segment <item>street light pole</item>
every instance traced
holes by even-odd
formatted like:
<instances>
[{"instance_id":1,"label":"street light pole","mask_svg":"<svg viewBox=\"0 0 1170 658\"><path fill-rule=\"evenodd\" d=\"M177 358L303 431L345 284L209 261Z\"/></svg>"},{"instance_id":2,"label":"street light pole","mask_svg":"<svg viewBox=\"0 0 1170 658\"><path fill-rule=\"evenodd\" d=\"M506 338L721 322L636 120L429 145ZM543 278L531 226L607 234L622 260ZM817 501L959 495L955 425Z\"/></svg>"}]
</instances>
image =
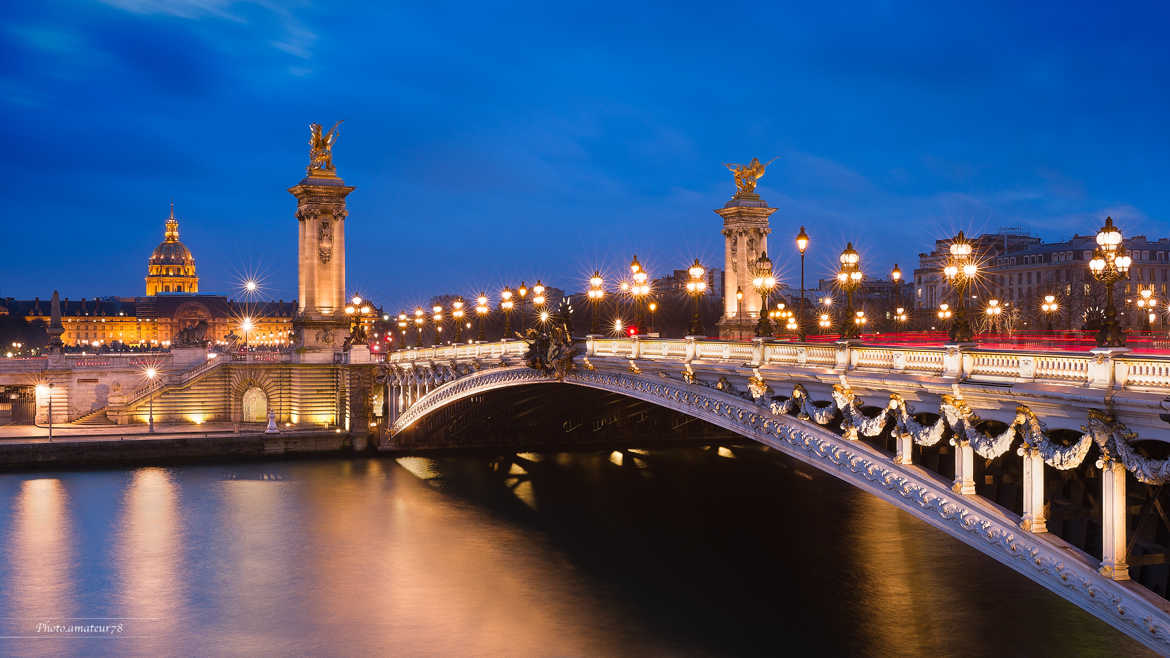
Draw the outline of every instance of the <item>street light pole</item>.
<instances>
[{"instance_id":1,"label":"street light pole","mask_svg":"<svg viewBox=\"0 0 1170 658\"><path fill-rule=\"evenodd\" d=\"M1127 278L1132 260L1122 242L1122 233L1113 225L1111 217L1107 217L1105 224L1096 235L1097 247L1089 264L1091 274L1105 285L1106 293L1106 307L1102 325L1096 339L1097 347L1124 347L1126 342L1117 320L1117 312L1114 300L1114 286L1117 281Z\"/></svg>"},{"instance_id":2,"label":"street light pole","mask_svg":"<svg viewBox=\"0 0 1170 658\"><path fill-rule=\"evenodd\" d=\"M596 335L600 335L600 303L604 296L603 283L603 279L600 274L599 270L595 270L594 275L590 278L588 295L591 305L591 326L590 333Z\"/></svg>"},{"instance_id":3,"label":"street light pole","mask_svg":"<svg viewBox=\"0 0 1170 658\"><path fill-rule=\"evenodd\" d=\"M809 243L809 238L805 231L805 227L801 226L800 230L796 239L796 243L800 254L800 305L797 314L798 336L798 340L803 341L807 340L807 334L805 322L805 253Z\"/></svg>"},{"instance_id":4,"label":"street light pole","mask_svg":"<svg viewBox=\"0 0 1170 658\"><path fill-rule=\"evenodd\" d=\"M849 242L839 258L841 268L837 276L839 285L846 291L846 308L841 320L842 339L849 340L859 338L860 323L856 321L858 317L853 307L853 292L860 285L862 278L862 273L859 267L859 255Z\"/></svg>"},{"instance_id":5,"label":"street light pole","mask_svg":"<svg viewBox=\"0 0 1170 658\"><path fill-rule=\"evenodd\" d=\"M950 332L950 340L955 343L966 343L974 340L969 311L969 288L977 273L977 266L972 259L972 246L961 230L952 241L949 248L951 257L944 269L944 274L954 289L957 297L955 313Z\"/></svg>"},{"instance_id":6,"label":"street light pole","mask_svg":"<svg viewBox=\"0 0 1170 658\"><path fill-rule=\"evenodd\" d=\"M477 299L476 311L478 322L478 334L477 339L480 343L486 341L485 326L486 317L489 311L488 304L488 300L485 292L481 292Z\"/></svg>"},{"instance_id":7,"label":"street light pole","mask_svg":"<svg viewBox=\"0 0 1170 658\"><path fill-rule=\"evenodd\" d=\"M761 307L755 333L756 337L770 337L772 333L771 323L768 317L768 306L770 293L776 282L772 270L772 263L764 251L760 255L753 265L753 285L761 299Z\"/></svg>"},{"instance_id":8,"label":"street light pole","mask_svg":"<svg viewBox=\"0 0 1170 658\"><path fill-rule=\"evenodd\" d=\"M686 285L687 292L693 297L694 303L694 309L689 330L689 334L693 336L702 336L704 333L700 312L700 298L704 293L706 288L705 271L697 257L688 271L690 278Z\"/></svg>"},{"instance_id":9,"label":"street light pole","mask_svg":"<svg viewBox=\"0 0 1170 658\"><path fill-rule=\"evenodd\" d=\"M153 400L154 392L153 383L157 375L157 370L152 367L146 369L145 373L150 383L150 389L148 401L149 406L148 425L148 429L149 433L154 433Z\"/></svg>"}]
</instances>

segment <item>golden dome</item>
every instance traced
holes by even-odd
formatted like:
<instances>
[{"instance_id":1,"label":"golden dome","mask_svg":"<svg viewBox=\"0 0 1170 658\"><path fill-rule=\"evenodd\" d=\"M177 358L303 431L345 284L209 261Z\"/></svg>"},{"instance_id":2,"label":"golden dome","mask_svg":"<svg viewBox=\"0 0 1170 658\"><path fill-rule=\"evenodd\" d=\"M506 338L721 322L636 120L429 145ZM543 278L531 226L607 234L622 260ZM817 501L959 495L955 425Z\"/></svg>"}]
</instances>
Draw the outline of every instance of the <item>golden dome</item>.
<instances>
[{"instance_id":1,"label":"golden dome","mask_svg":"<svg viewBox=\"0 0 1170 658\"><path fill-rule=\"evenodd\" d=\"M177 240L173 241L168 240L158 245L153 251L149 261L149 265L169 265L190 266L194 266L194 259L187 247Z\"/></svg>"},{"instance_id":2,"label":"golden dome","mask_svg":"<svg viewBox=\"0 0 1170 658\"><path fill-rule=\"evenodd\" d=\"M179 241L178 222L174 215L174 208L172 202L170 215L166 221L166 228L163 241L154 249L148 262L147 287L147 295L176 292L189 293L198 292L198 279L195 267L195 261L189 249Z\"/></svg>"}]
</instances>

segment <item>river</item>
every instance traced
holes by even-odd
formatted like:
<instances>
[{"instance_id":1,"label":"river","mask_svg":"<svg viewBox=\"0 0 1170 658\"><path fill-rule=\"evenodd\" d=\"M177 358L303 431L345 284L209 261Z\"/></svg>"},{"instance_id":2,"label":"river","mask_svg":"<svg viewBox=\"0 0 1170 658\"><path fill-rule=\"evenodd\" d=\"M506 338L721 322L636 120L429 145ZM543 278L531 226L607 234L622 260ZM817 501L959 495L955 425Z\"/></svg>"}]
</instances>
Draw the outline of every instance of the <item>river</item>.
<instances>
[{"instance_id":1,"label":"river","mask_svg":"<svg viewBox=\"0 0 1170 658\"><path fill-rule=\"evenodd\" d=\"M1138 643L991 559L884 502L777 453L753 445L717 450L695 446L620 453L601 451L255 462L0 475L0 653L30 655L559 655L907 655L938 656L1148 655Z\"/></svg>"}]
</instances>

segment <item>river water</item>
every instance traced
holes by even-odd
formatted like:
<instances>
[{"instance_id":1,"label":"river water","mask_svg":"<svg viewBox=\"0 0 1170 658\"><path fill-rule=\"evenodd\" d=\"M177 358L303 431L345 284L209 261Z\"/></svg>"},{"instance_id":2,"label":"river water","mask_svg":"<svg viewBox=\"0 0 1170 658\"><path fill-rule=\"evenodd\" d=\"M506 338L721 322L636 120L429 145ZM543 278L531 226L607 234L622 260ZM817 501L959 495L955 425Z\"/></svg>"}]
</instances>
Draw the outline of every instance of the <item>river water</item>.
<instances>
[{"instance_id":1,"label":"river water","mask_svg":"<svg viewBox=\"0 0 1170 658\"><path fill-rule=\"evenodd\" d=\"M726 450L680 447L637 453L588 452L263 462L0 475L0 653L30 655L550 655L941 655L952 656L1147 655L1136 642L993 560L869 495L767 449L744 445Z\"/></svg>"}]
</instances>

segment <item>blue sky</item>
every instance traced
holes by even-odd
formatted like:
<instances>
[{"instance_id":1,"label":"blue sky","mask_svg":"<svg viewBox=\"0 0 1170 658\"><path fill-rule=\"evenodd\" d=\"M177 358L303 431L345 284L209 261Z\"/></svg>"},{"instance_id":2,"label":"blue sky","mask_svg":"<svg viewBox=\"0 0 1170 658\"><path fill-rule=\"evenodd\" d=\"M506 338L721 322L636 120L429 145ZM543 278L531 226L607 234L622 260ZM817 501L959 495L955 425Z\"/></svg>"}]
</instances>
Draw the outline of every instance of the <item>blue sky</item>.
<instances>
[{"instance_id":1,"label":"blue sky","mask_svg":"<svg viewBox=\"0 0 1170 658\"><path fill-rule=\"evenodd\" d=\"M775 208L771 254L789 280L796 276L792 238L802 223L811 235L808 278L827 275L846 239L855 241L867 271L883 274L896 260L905 268L935 240L962 229L975 233L1018 225L1052 240L1092 231L1111 213L1126 234L1169 235L1170 203L1163 191L1170 174L1170 49L1165 45L1166 5L1097 6L1104 3L758 3L565 4L276 2L117 0L91 4L51 1L11 5L0 33L0 130L4 130L5 237L0 296L142 294L146 257L161 238L168 204L173 198L206 291L233 293L243 272L259 271L271 298L295 297L295 200L287 192L307 165L307 123L346 119L334 157L340 174L354 187L347 224L349 287L396 308L445 292L469 293L535 279L577 290L594 266L617 274L635 252L653 273L684 267L693 257L721 265L720 207L734 190L723 163L778 156L758 190Z\"/></svg>"}]
</instances>

